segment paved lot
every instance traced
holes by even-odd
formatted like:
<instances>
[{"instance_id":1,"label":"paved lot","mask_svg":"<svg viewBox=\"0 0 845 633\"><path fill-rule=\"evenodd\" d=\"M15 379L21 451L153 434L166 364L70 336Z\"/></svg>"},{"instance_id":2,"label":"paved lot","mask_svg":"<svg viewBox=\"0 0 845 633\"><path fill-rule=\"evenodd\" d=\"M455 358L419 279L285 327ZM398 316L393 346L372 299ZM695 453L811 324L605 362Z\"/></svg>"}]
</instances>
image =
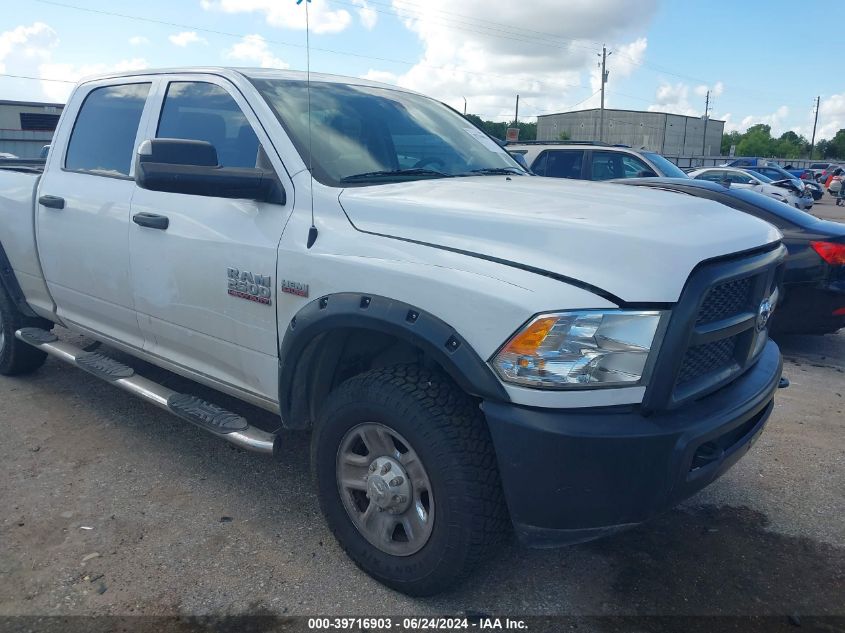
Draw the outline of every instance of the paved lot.
<instances>
[{"instance_id":1,"label":"paved lot","mask_svg":"<svg viewBox=\"0 0 845 633\"><path fill-rule=\"evenodd\" d=\"M799 614L845 614L845 334L823 337L791 337L781 341L791 388L780 392L768 429L746 458L719 481L674 510L633 531L590 544L550 551L528 551L509 545L457 592L420 601L389 591L364 575L344 556L322 521L310 479L307 436L287 433L279 460L248 454L80 372L52 360L30 378L0 380L0 614L239 614L243 613L392 615L477 612L494 613L597 615L632 614ZM270 415L191 385L161 370L136 364L149 378L190 389L272 427L276 422ZM816 206L817 214L835 215L835 206Z\"/></svg>"}]
</instances>

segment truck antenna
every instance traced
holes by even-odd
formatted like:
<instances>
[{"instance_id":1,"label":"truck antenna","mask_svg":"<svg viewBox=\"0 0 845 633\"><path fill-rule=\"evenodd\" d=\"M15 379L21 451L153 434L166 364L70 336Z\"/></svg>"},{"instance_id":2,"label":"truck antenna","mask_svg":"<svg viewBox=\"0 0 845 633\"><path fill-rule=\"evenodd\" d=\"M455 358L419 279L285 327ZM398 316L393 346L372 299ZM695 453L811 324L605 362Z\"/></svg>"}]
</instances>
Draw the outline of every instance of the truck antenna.
<instances>
[{"instance_id":1,"label":"truck antenna","mask_svg":"<svg viewBox=\"0 0 845 633\"><path fill-rule=\"evenodd\" d=\"M312 136L311 99L310 54L310 32L309 5L312 0L305 0L306 26L306 73L307 81L306 85L307 93L308 137L309 150L308 155L309 164L310 184L311 225L309 229L307 241L307 248L310 249L316 241L318 234L318 230L315 224L314 207L314 186L313 163ZM297 0L297 4L301 4L304 0Z\"/></svg>"}]
</instances>

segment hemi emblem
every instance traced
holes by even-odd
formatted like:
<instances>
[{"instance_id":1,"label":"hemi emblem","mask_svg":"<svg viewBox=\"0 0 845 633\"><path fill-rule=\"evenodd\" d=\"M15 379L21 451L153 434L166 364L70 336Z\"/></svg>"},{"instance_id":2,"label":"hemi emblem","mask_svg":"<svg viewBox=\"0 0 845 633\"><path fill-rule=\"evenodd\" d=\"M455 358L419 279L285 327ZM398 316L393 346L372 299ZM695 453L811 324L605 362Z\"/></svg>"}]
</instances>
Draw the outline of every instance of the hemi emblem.
<instances>
[{"instance_id":1,"label":"hemi emblem","mask_svg":"<svg viewBox=\"0 0 845 633\"><path fill-rule=\"evenodd\" d=\"M309 285L298 282L287 280L282 280L281 287L282 292L307 298L309 295Z\"/></svg>"}]
</instances>

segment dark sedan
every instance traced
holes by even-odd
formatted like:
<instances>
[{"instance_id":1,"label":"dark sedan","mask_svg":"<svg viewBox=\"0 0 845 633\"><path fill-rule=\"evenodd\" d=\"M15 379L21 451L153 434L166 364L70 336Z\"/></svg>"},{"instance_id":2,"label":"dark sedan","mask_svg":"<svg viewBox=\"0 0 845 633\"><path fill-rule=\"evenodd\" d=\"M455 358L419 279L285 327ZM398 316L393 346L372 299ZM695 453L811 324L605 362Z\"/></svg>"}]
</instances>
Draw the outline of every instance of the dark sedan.
<instances>
[{"instance_id":1,"label":"dark sedan","mask_svg":"<svg viewBox=\"0 0 845 633\"><path fill-rule=\"evenodd\" d=\"M687 179L650 178L618 180L620 184L666 190L713 200L765 220L779 228L784 237L783 241L788 250L783 284L784 298L775 312L771 328L773 332L822 334L834 332L845 326L845 224L821 220L757 192L739 188L729 188L717 183Z\"/></svg>"}]
</instances>

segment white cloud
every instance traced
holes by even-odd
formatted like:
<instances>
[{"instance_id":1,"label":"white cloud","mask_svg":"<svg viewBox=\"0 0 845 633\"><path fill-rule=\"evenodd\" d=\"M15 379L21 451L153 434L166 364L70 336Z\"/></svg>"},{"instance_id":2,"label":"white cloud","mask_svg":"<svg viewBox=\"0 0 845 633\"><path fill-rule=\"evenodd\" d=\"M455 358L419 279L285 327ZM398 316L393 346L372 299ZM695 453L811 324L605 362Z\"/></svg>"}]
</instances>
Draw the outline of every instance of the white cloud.
<instances>
[{"instance_id":1,"label":"white cloud","mask_svg":"<svg viewBox=\"0 0 845 633\"><path fill-rule=\"evenodd\" d=\"M765 124L771 126L771 133L773 137L778 137L786 131L790 129L796 129L792 126L787 124L787 120L790 112L788 106L782 105L773 112L768 114L758 115L748 115L735 124L729 115L722 117L726 119L725 132L737 131L742 132L746 131L749 127L759 124Z\"/></svg>"},{"instance_id":2,"label":"white cloud","mask_svg":"<svg viewBox=\"0 0 845 633\"><path fill-rule=\"evenodd\" d=\"M140 46L145 45L150 43L149 39L143 36L131 36L128 41L130 45L135 46Z\"/></svg>"},{"instance_id":3,"label":"white cloud","mask_svg":"<svg viewBox=\"0 0 845 633\"><path fill-rule=\"evenodd\" d=\"M711 86L705 85L699 85L694 88L683 82L669 83L664 81L658 87L655 93L655 103L649 106L648 110L654 112L667 112L675 114L698 117L703 116L705 107L705 101L708 90L710 94L710 118L725 119L725 115L717 115L712 109L713 99L720 96L724 93L724 84L720 81ZM694 100L689 99L691 94L695 96Z\"/></svg>"},{"instance_id":4,"label":"white cloud","mask_svg":"<svg viewBox=\"0 0 845 633\"><path fill-rule=\"evenodd\" d=\"M268 47L266 40L261 35L255 34L251 34L243 37L240 41L224 52L224 56L229 59L241 62L253 63L265 68L271 68L284 69L289 68L289 64L283 60L274 56Z\"/></svg>"},{"instance_id":5,"label":"white cloud","mask_svg":"<svg viewBox=\"0 0 845 633\"><path fill-rule=\"evenodd\" d=\"M359 19L362 25L368 30L372 30L377 24L378 16L376 10L369 6L366 0L353 0L353 3L359 7L358 12Z\"/></svg>"},{"instance_id":6,"label":"white cloud","mask_svg":"<svg viewBox=\"0 0 845 633\"><path fill-rule=\"evenodd\" d=\"M601 51L600 41L606 41L614 54L607 60L611 78L623 77L632 73L644 56L648 40L637 35L656 12L657 0L639 0L635 3L627 0L572 0L564 3L557 0L536 0L530 3L516 3L503 0L465 0L460 6L460 14L480 18L471 22L456 16L453 2L449 0L430 0L424 5L393 0L393 8L408 29L415 33L423 45L424 51L418 63L404 73L392 74L380 68L372 68L365 77L398 84L436 97L463 111L463 96L469 101L468 111L499 120L511 119L516 95L520 95L520 114L527 118L538 113L561 111L599 88L596 51ZM579 107L590 107L597 96ZM487 17L496 24L482 22Z\"/></svg>"},{"instance_id":7,"label":"white cloud","mask_svg":"<svg viewBox=\"0 0 845 633\"><path fill-rule=\"evenodd\" d=\"M290 0L200 0L201 7L205 10L220 11L226 13L263 13L268 24L275 27L299 30L304 30L306 26L306 8ZM343 9L333 10L329 9L326 2L316 2L308 5L311 30L316 34L341 32L351 25L352 18L349 12Z\"/></svg>"},{"instance_id":8,"label":"white cloud","mask_svg":"<svg viewBox=\"0 0 845 633\"><path fill-rule=\"evenodd\" d=\"M845 128L845 93L841 94L836 94L822 100L819 109L819 125L817 129L817 139L832 139L840 129Z\"/></svg>"},{"instance_id":9,"label":"white cloud","mask_svg":"<svg viewBox=\"0 0 845 633\"><path fill-rule=\"evenodd\" d=\"M185 31L169 36L168 40L175 45L183 48L195 43L207 44L206 40L198 35L195 31Z\"/></svg>"},{"instance_id":10,"label":"white cloud","mask_svg":"<svg viewBox=\"0 0 845 633\"><path fill-rule=\"evenodd\" d=\"M77 65L66 63L45 63L40 65L39 70L40 76L48 78L60 78L74 82L89 76L112 72L122 72L145 69L150 66L144 58L133 58L112 63L98 63ZM49 99L59 102L66 102L74 84L42 81L42 90Z\"/></svg>"},{"instance_id":11,"label":"white cloud","mask_svg":"<svg viewBox=\"0 0 845 633\"><path fill-rule=\"evenodd\" d=\"M24 70L50 58L51 51L58 43L58 38L54 29L42 22L36 22L28 26L20 25L8 31L0 33L0 72L7 72L7 68L14 70L14 74L30 74Z\"/></svg>"},{"instance_id":12,"label":"white cloud","mask_svg":"<svg viewBox=\"0 0 845 633\"><path fill-rule=\"evenodd\" d=\"M58 102L66 102L76 80L86 76L114 71L134 70L147 67L147 63L144 59L136 58L109 63L101 63L77 65L68 63L57 63L53 61L53 52L59 44L58 34L53 28L41 21L28 26L20 26L0 34L0 72L13 72L12 74L43 78L40 82L35 82L11 79L3 85L5 93L9 98L42 99ZM47 79L54 79L62 81L47 81Z\"/></svg>"}]
</instances>

